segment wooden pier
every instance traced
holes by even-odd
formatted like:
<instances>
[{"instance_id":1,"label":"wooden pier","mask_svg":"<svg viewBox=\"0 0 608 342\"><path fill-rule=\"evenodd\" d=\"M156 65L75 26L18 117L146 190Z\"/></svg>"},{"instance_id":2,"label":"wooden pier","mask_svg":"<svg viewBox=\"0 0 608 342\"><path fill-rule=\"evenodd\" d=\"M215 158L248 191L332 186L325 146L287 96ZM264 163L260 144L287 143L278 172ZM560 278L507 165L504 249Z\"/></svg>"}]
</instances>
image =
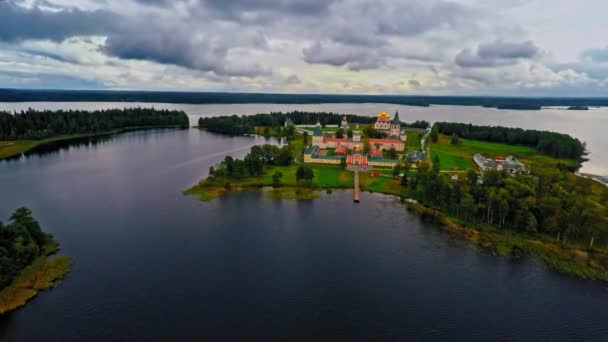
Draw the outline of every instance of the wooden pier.
<instances>
[{"instance_id":1,"label":"wooden pier","mask_svg":"<svg viewBox=\"0 0 608 342\"><path fill-rule=\"evenodd\" d=\"M360 194L359 183L359 172L360 171L356 170L354 172L354 191L353 193L354 197L354 201L355 203L359 203L360 202L359 198Z\"/></svg>"}]
</instances>

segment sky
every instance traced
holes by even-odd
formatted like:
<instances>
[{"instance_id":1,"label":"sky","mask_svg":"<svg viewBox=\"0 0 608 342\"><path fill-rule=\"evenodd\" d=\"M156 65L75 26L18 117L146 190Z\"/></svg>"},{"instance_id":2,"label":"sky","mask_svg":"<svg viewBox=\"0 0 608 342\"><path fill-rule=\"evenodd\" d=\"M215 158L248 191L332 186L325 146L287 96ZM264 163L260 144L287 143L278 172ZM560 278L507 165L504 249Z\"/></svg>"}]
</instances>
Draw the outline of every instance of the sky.
<instances>
[{"instance_id":1,"label":"sky","mask_svg":"<svg viewBox=\"0 0 608 342\"><path fill-rule=\"evenodd\" d=\"M155 90L308 93L546 96L608 96L608 27L605 23L608 4L606 0L426 0L422 1L406 0L0 0L0 88Z\"/></svg>"}]
</instances>

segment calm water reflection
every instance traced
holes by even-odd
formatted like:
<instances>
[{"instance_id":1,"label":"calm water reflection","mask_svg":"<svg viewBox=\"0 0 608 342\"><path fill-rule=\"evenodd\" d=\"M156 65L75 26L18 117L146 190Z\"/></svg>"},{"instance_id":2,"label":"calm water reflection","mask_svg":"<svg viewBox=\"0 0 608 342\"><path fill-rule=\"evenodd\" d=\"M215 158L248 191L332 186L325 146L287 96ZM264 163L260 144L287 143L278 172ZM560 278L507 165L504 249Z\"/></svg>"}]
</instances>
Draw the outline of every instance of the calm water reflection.
<instances>
[{"instance_id":1,"label":"calm water reflection","mask_svg":"<svg viewBox=\"0 0 608 342\"><path fill-rule=\"evenodd\" d=\"M15 207L26 204L62 244L63 252L74 259L73 272L60 286L35 298L27 307L0 318L0 341L59 340L63 341L118 340L139 341L244 339L249 340L483 340L507 339L524 340L608 340L608 289L602 284L575 280L555 274L531 259L516 263L479 252L472 247L418 220L392 197L363 193L361 205L352 204L351 192L336 192L314 201L269 201L260 193L241 193L204 203L180 194L226 154L243 155L250 145L265 141L261 138L232 138L191 130L164 130L128 133L94 143L72 146L50 153L0 163L0 217L6 218Z\"/></svg>"}]
</instances>

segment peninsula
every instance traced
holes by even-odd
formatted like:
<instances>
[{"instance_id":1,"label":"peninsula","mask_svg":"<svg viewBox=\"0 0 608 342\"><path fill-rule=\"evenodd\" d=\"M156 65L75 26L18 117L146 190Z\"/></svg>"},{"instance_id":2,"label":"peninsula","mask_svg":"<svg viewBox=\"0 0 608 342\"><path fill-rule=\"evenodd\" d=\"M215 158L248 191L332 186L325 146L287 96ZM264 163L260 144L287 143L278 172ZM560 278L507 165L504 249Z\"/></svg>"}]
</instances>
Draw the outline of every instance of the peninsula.
<instances>
[{"instance_id":1,"label":"peninsula","mask_svg":"<svg viewBox=\"0 0 608 342\"><path fill-rule=\"evenodd\" d=\"M182 111L157 110L152 108L129 108L125 109L97 110L91 111L77 110L41 111L32 109L16 113L0 112L0 159L18 156L41 145L98 136L107 135L138 129L179 127L184 128L190 127L187 115Z\"/></svg>"},{"instance_id":2,"label":"peninsula","mask_svg":"<svg viewBox=\"0 0 608 342\"><path fill-rule=\"evenodd\" d=\"M63 256L52 256L59 250L59 246L53 236L47 233L43 232L38 222L33 218L30 210L26 208L19 208L11 215L9 223L5 225L0 222L0 314L6 313L24 305L40 291L53 287L55 282L65 277L69 271L71 264L70 258Z\"/></svg>"},{"instance_id":3,"label":"peninsula","mask_svg":"<svg viewBox=\"0 0 608 342\"><path fill-rule=\"evenodd\" d=\"M411 210L449 230L499 254L518 258L526 254L535 255L557 270L584 278L608 280L608 189L599 183L575 174L585 156L585 144L565 134L542 131L451 123L436 123L432 125L409 125L400 121L398 113L391 115L383 112L375 116L372 123L356 123L368 119L345 116L335 125L331 114L290 113L281 117L276 113L267 117L283 118L272 126L258 126L254 123L248 130L263 131L268 127L288 140L288 146L255 146L243 160L226 157L223 162L211 169L207 178L184 193L210 200L230 191L264 189L273 198L309 199L318 196L318 190L351 189L399 196ZM302 117L315 117L316 124L300 124ZM246 116L237 119L248 122Z\"/></svg>"}]
</instances>

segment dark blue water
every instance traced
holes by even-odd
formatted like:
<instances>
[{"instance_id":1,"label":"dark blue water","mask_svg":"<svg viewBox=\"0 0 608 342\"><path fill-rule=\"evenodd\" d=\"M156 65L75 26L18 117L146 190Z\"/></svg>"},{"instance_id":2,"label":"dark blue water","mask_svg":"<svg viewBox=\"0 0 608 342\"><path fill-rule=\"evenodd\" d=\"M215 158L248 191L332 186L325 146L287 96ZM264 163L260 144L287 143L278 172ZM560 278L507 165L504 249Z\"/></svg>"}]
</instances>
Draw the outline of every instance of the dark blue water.
<instances>
[{"instance_id":1,"label":"dark blue water","mask_svg":"<svg viewBox=\"0 0 608 342\"><path fill-rule=\"evenodd\" d=\"M0 217L7 218L15 207L26 205L62 245L62 253L71 256L74 264L71 274L57 287L41 294L25 307L0 318L0 341L60 340L65 341L187 341L240 339L245 340L512 340L608 340L608 288L602 284L577 280L556 274L533 260L515 262L488 255L409 214L395 198L363 193L360 205L353 204L351 192L336 192L313 201L271 201L259 193L239 193L206 203L180 194L226 154L241 155L253 144L265 141L261 138L232 138L191 130L167 130L129 133L15 161L0 162Z\"/></svg>"}]
</instances>

